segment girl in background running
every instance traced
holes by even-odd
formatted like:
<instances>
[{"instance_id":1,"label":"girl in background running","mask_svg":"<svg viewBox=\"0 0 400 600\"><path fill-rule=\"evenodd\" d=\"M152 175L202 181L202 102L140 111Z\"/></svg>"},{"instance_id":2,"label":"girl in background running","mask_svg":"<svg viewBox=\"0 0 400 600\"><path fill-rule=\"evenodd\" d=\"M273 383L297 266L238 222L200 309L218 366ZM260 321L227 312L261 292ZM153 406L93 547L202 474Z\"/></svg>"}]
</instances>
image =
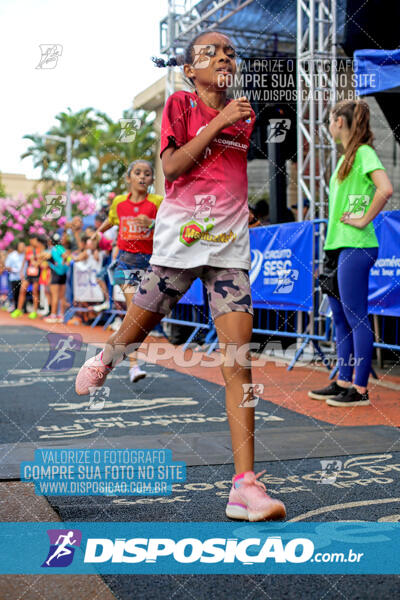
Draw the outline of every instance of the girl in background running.
<instances>
[{"instance_id":1,"label":"girl in background running","mask_svg":"<svg viewBox=\"0 0 400 600\"><path fill-rule=\"evenodd\" d=\"M91 386L102 387L108 373L123 356L128 345L141 343L148 333L176 304L198 276L207 287L209 302L223 353L228 343L234 352L234 360L223 361L222 369L226 392L226 407L230 428L235 469L226 515L231 518L253 521L282 518L286 515L283 503L269 497L263 484L254 472L254 406L252 390L250 356L240 362L236 350L251 341L253 317L248 271L250 267L247 191L247 153L255 116L248 100L244 97L234 100L227 100L227 89L236 71L236 54L230 39L220 32L203 32L189 44L184 57L184 72L195 88L193 92L180 91L171 95L164 108L161 132L161 154L166 183L166 195L158 213L155 227L152 269L145 274L121 327L107 342L104 351L86 362L77 375L76 388L77 394L87 394Z\"/></svg>"},{"instance_id":2,"label":"girl in background running","mask_svg":"<svg viewBox=\"0 0 400 600\"><path fill-rule=\"evenodd\" d=\"M367 387L371 366L373 347L373 336L368 317L368 287L369 271L378 257L378 242L372 221L383 208L394 191L382 164L373 147L373 136L370 126L370 116L368 104L364 101L343 100L331 110L329 130L335 141L342 143L345 153L339 160L330 182L329 201L329 217L327 234L324 250L337 253L337 274L339 297L328 296L335 324L339 375L337 380L325 388L308 392L310 398L318 400L325 400L329 406L362 406L370 404ZM355 376L353 384L353 369Z\"/></svg>"},{"instance_id":3,"label":"girl in background running","mask_svg":"<svg viewBox=\"0 0 400 600\"><path fill-rule=\"evenodd\" d=\"M127 181L129 193L115 197L109 211L109 216L93 235L98 240L102 233L115 225L119 226L117 244L119 250L116 261L108 268L114 283L120 285L125 298L127 310L130 306L134 294L145 271L149 267L149 263L153 250L153 231L157 210L162 200L161 196L148 193L148 188L153 182L154 177L152 164L146 160L138 159L130 164L127 171ZM140 368L134 356L130 356L130 364L129 375L131 383L146 377L146 372Z\"/></svg>"}]
</instances>

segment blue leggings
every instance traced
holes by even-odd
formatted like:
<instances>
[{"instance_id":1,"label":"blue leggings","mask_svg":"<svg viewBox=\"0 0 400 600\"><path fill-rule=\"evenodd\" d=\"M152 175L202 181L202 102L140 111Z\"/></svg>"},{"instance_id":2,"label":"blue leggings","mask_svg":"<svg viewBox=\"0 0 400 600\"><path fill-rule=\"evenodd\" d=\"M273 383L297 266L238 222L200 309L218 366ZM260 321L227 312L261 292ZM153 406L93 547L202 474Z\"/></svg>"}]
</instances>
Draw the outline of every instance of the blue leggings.
<instances>
[{"instance_id":1,"label":"blue leggings","mask_svg":"<svg viewBox=\"0 0 400 600\"><path fill-rule=\"evenodd\" d=\"M337 351L339 370L339 379L352 383L353 369L355 369L355 384L362 387L366 387L370 373L373 349L373 336L368 317L368 287L369 271L378 257L378 248L345 248L340 252L338 266L338 280L340 296L340 301L333 297L329 298L336 330Z\"/></svg>"}]
</instances>

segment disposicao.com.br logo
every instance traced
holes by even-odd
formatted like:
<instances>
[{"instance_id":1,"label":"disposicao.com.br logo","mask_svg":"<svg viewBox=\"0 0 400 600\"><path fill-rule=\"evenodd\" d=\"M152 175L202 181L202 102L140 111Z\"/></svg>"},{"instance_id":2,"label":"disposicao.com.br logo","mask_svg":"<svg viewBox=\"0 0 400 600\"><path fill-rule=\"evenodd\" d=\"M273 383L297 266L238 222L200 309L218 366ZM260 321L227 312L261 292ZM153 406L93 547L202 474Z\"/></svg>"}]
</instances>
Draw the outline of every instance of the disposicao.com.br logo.
<instances>
[{"instance_id":1,"label":"disposicao.com.br logo","mask_svg":"<svg viewBox=\"0 0 400 600\"><path fill-rule=\"evenodd\" d=\"M264 540L257 538L249 538L242 540L223 538L210 538L203 540L196 538L183 538L177 541L169 538L133 538L129 539L119 538L114 540L105 538L92 538L87 541L84 559L84 563L104 563L108 561L115 563L154 563L165 557L169 557L179 563L231 563L238 561L244 564L263 563L270 558L277 563L302 563L310 560L314 552L314 543L308 538L295 538L284 544L280 536L271 536ZM248 553L251 548L252 552Z\"/></svg>"},{"instance_id":2,"label":"disposicao.com.br logo","mask_svg":"<svg viewBox=\"0 0 400 600\"><path fill-rule=\"evenodd\" d=\"M115 573L147 574L210 573L362 573L397 572L398 567L390 562L399 541L400 529L386 524L370 524L341 523L339 528L330 523L268 523L263 525L255 524L221 523L98 522L94 523L63 523L65 529L49 530L48 526L42 530L50 539L50 550L44 549L43 538L37 543L41 548L41 562L28 572L55 572L58 567L68 567L59 571L74 573ZM376 565L376 543L386 556ZM26 572L26 564L20 563L21 572ZM16 553L12 561L21 561L21 557ZM38 536L29 536L35 546ZM382 525L379 529L372 525Z\"/></svg>"}]
</instances>

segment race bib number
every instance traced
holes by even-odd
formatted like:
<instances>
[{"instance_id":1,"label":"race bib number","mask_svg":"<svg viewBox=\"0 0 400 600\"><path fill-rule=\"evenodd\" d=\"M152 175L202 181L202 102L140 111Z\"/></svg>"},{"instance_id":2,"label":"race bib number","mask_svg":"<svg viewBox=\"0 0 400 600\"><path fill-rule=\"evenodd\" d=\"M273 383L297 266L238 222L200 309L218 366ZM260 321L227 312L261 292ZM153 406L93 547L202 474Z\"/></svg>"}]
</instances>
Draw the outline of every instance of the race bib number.
<instances>
[{"instance_id":1,"label":"race bib number","mask_svg":"<svg viewBox=\"0 0 400 600\"><path fill-rule=\"evenodd\" d=\"M39 274L39 268L35 266L31 266L31 265L27 267L27 275L30 276L38 276Z\"/></svg>"},{"instance_id":2,"label":"race bib number","mask_svg":"<svg viewBox=\"0 0 400 600\"><path fill-rule=\"evenodd\" d=\"M120 220L120 226L121 238L126 241L139 240L147 240L152 239L153 233L153 229L149 230L148 227L142 226L138 224L135 217L129 217L122 217Z\"/></svg>"}]
</instances>

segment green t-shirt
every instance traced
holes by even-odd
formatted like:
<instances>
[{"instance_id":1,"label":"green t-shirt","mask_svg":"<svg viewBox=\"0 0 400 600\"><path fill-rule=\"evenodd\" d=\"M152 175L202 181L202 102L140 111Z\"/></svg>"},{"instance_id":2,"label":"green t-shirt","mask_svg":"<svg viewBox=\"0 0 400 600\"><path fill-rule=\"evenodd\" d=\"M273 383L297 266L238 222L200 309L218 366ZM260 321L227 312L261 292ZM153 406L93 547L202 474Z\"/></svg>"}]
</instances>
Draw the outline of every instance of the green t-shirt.
<instances>
[{"instance_id":1,"label":"green t-shirt","mask_svg":"<svg viewBox=\"0 0 400 600\"><path fill-rule=\"evenodd\" d=\"M348 247L367 248L379 246L372 221L363 230L341 222L340 219L345 212L351 212L356 217L362 217L368 210L375 192L375 187L369 174L376 170L384 168L374 149L367 145L362 145L357 150L352 168L348 176L341 183L337 178L337 173L345 157L341 157L331 178L329 188L329 217L327 234L324 249L329 250Z\"/></svg>"}]
</instances>

